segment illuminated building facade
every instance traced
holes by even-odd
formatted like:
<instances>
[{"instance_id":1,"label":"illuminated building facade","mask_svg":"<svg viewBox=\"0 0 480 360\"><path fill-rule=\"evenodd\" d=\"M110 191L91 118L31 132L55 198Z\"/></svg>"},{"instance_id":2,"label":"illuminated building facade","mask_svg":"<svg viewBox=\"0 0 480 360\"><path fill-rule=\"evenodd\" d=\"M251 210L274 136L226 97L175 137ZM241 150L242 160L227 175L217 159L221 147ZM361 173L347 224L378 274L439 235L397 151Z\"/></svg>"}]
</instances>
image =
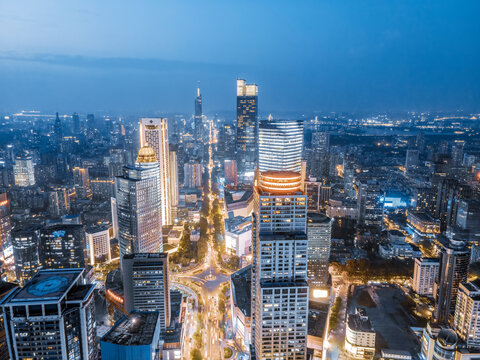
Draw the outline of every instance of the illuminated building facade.
<instances>
[{"instance_id":1,"label":"illuminated building facade","mask_svg":"<svg viewBox=\"0 0 480 360\"><path fill-rule=\"evenodd\" d=\"M76 360L95 360L99 358L96 330L94 292L95 284L84 284L84 269L64 269L62 270L41 270L28 282L21 288L16 289L3 299L0 305L3 309L9 354L11 359L25 360L29 359Z\"/></svg>"},{"instance_id":2,"label":"illuminated building facade","mask_svg":"<svg viewBox=\"0 0 480 360\"><path fill-rule=\"evenodd\" d=\"M17 281L22 285L27 281L31 279L40 268L41 265L39 255L40 227L31 226L33 227L16 230L12 233L13 254L15 261L15 272Z\"/></svg>"},{"instance_id":3,"label":"illuminated building facade","mask_svg":"<svg viewBox=\"0 0 480 360\"><path fill-rule=\"evenodd\" d=\"M10 216L9 202L6 193L0 193L0 245L3 250L10 243L11 235L11 228L12 228Z\"/></svg>"},{"instance_id":4,"label":"illuminated building facade","mask_svg":"<svg viewBox=\"0 0 480 360\"><path fill-rule=\"evenodd\" d=\"M320 297L320 288L327 285L329 275L328 271L328 267L330 255L332 223L332 219L322 214L318 213L309 212L307 216L308 255L308 281L310 288L310 290L314 298Z\"/></svg>"},{"instance_id":5,"label":"illuminated building facade","mask_svg":"<svg viewBox=\"0 0 480 360\"><path fill-rule=\"evenodd\" d=\"M50 269L85 268L88 263L85 240L85 234L83 225L75 224L56 224L50 225L46 224L40 231L40 239L39 254L41 263L43 268Z\"/></svg>"},{"instance_id":6,"label":"illuminated building facade","mask_svg":"<svg viewBox=\"0 0 480 360\"><path fill-rule=\"evenodd\" d=\"M227 186L231 187L236 188L237 184L237 167L236 160L231 160L227 159L224 161L224 165L225 181Z\"/></svg>"},{"instance_id":7,"label":"illuminated building facade","mask_svg":"<svg viewBox=\"0 0 480 360\"><path fill-rule=\"evenodd\" d=\"M308 251L307 228L307 199L302 188L302 181L300 173L292 172L271 171L258 174L255 187L252 237L253 253L252 276L252 342L256 359L306 359L308 308L307 260Z\"/></svg>"},{"instance_id":8,"label":"illuminated building facade","mask_svg":"<svg viewBox=\"0 0 480 360\"><path fill-rule=\"evenodd\" d=\"M170 150L169 154L170 178L170 202L172 221L176 218L179 199L178 169L177 156L176 151Z\"/></svg>"},{"instance_id":9,"label":"illuminated building facade","mask_svg":"<svg viewBox=\"0 0 480 360\"><path fill-rule=\"evenodd\" d=\"M432 296L434 292L434 287L438 276L440 264L438 259L434 258L416 258L414 266L414 272L412 288L417 294L424 296Z\"/></svg>"},{"instance_id":10,"label":"illuminated building facade","mask_svg":"<svg viewBox=\"0 0 480 360\"><path fill-rule=\"evenodd\" d=\"M124 291L124 307L126 311L138 310L145 311L158 311L160 314L160 327L163 332L170 324L170 295L168 273L168 255L165 253L136 253L125 255L122 259L122 272Z\"/></svg>"},{"instance_id":11,"label":"illuminated building facade","mask_svg":"<svg viewBox=\"0 0 480 360\"><path fill-rule=\"evenodd\" d=\"M439 324L444 324L449 322L450 316L455 309L459 285L467 280L470 258L470 251L463 241L450 240L443 243L440 254L440 263L439 274L436 285L437 292L435 297L436 303L435 318Z\"/></svg>"},{"instance_id":12,"label":"illuminated building facade","mask_svg":"<svg viewBox=\"0 0 480 360\"><path fill-rule=\"evenodd\" d=\"M408 210L407 215L407 221L408 227L412 233L414 241L418 242L424 239L435 239L440 233L440 220L434 218L427 213L419 211L412 210Z\"/></svg>"},{"instance_id":13,"label":"illuminated building facade","mask_svg":"<svg viewBox=\"0 0 480 360\"><path fill-rule=\"evenodd\" d=\"M345 351L350 358L362 360L371 359L375 356L375 348L376 334L364 309L360 308L357 308L355 314L349 314L347 318L345 341Z\"/></svg>"},{"instance_id":14,"label":"illuminated building facade","mask_svg":"<svg viewBox=\"0 0 480 360\"><path fill-rule=\"evenodd\" d=\"M110 240L110 227L106 226L98 226L86 229L86 236L88 244L88 251L89 263L94 266L97 261L97 259L102 260L102 263L110 263L111 259Z\"/></svg>"},{"instance_id":15,"label":"illuminated building facade","mask_svg":"<svg viewBox=\"0 0 480 360\"><path fill-rule=\"evenodd\" d=\"M278 120L273 119L269 120L263 120L259 122L258 159L258 168L260 172L272 170L280 170L299 172L301 171L301 162L303 147L303 120Z\"/></svg>"},{"instance_id":16,"label":"illuminated building facade","mask_svg":"<svg viewBox=\"0 0 480 360\"><path fill-rule=\"evenodd\" d=\"M159 168L154 150L150 147L146 146L141 148L138 154L137 161L135 166L126 166L124 169L124 176L115 178L116 185L115 192L117 215L116 219L118 227L118 238L121 258L126 254L144 252L159 252L163 251L161 219L159 176Z\"/></svg>"},{"instance_id":17,"label":"illuminated building facade","mask_svg":"<svg viewBox=\"0 0 480 360\"><path fill-rule=\"evenodd\" d=\"M188 163L184 164L184 188L201 188L202 184L202 181L203 167L201 163Z\"/></svg>"},{"instance_id":18,"label":"illuminated building facade","mask_svg":"<svg viewBox=\"0 0 480 360\"><path fill-rule=\"evenodd\" d=\"M358 212L358 221L360 225L369 226L374 226L378 228L382 228L383 222L383 204L381 200L383 194L377 181L366 179L362 179L357 182L358 190L357 206Z\"/></svg>"},{"instance_id":19,"label":"illuminated building facade","mask_svg":"<svg viewBox=\"0 0 480 360\"><path fill-rule=\"evenodd\" d=\"M166 226L172 224L171 211L171 206L170 183L171 179L170 172L170 162L168 135L168 122L166 118L142 118L140 121L140 144L142 147L147 146L153 148L160 169L159 173L160 185L160 192L161 200L160 204L161 208L161 225Z\"/></svg>"},{"instance_id":20,"label":"illuminated building facade","mask_svg":"<svg viewBox=\"0 0 480 360\"><path fill-rule=\"evenodd\" d=\"M25 153L20 155L15 158L14 171L15 186L26 187L35 185L35 181L34 168L33 160L31 156Z\"/></svg>"},{"instance_id":21,"label":"illuminated building facade","mask_svg":"<svg viewBox=\"0 0 480 360\"><path fill-rule=\"evenodd\" d=\"M200 88L197 88L197 96L195 99L195 105L194 126L194 132L195 140L200 143L203 143L203 121L202 100L202 96L200 92Z\"/></svg>"},{"instance_id":22,"label":"illuminated building facade","mask_svg":"<svg viewBox=\"0 0 480 360\"><path fill-rule=\"evenodd\" d=\"M83 199L92 198L92 193L90 188L89 175L88 168L75 167L73 170L73 177L75 186L75 190L78 198Z\"/></svg>"},{"instance_id":23,"label":"illuminated building facade","mask_svg":"<svg viewBox=\"0 0 480 360\"><path fill-rule=\"evenodd\" d=\"M237 116L236 139L236 157L239 175L244 178L253 178L254 173L256 166L257 140L258 130L258 87L254 84L247 84L245 80L237 79Z\"/></svg>"},{"instance_id":24,"label":"illuminated building facade","mask_svg":"<svg viewBox=\"0 0 480 360\"><path fill-rule=\"evenodd\" d=\"M480 280L474 280L476 281L465 283L461 283L459 287L456 304L453 322L453 327L459 337L465 342L468 347L476 348L480 347L480 324L477 319L480 318Z\"/></svg>"}]
</instances>

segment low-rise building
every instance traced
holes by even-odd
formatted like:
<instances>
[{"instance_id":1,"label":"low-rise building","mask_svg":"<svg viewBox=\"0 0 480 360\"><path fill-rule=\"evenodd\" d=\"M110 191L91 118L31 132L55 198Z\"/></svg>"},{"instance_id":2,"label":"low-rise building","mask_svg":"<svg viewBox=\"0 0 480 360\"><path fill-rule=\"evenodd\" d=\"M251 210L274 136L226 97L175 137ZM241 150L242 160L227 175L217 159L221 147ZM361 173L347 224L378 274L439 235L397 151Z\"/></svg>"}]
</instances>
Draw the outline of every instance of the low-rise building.
<instances>
[{"instance_id":1,"label":"low-rise building","mask_svg":"<svg viewBox=\"0 0 480 360\"><path fill-rule=\"evenodd\" d=\"M435 219L427 213L419 211L409 210L407 213L407 219L408 227L413 235L413 239L416 243L427 239L435 239L438 234L440 234L440 219Z\"/></svg>"},{"instance_id":2,"label":"low-rise building","mask_svg":"<svg viewBox=\"0 0 480 360\"><path fill-rule=\"evenodd\" d=\"M357 308L354 314L349 314L347 319L345 343L345 349L349 357L356 359L373 359L375 352L375 346L376 334L364 309L360 308Z\"/></svg>"},{"instance_id":3,"label":"low-rise building","mask_svg":"<svg viewBox=\"0 0 480 360\"><path fill-rule=\"evenodd\" d=\"M231 255L235 255L241 257L250 253L251 242L252 236L252 216L246 217L237 216L233 218L225 219L225 248Z\"/></svg>"}]
</instances>

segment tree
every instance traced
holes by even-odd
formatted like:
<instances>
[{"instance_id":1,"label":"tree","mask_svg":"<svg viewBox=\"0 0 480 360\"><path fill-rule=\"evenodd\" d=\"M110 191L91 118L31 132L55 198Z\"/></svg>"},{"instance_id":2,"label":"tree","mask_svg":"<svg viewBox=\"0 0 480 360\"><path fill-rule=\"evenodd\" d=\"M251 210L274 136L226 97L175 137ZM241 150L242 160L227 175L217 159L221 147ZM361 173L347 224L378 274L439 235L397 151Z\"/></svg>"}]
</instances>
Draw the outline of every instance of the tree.
<instances>
[{"instance_id":1,"label":"tree","mask_svg":"<svg viewBox=\"0 0 480 360\"><path fill-rule=\"evenodd\" d=\"M191 352L191 360L202 360L202 357L200 349L196 348Z\"/></svg>"}]
</instances>

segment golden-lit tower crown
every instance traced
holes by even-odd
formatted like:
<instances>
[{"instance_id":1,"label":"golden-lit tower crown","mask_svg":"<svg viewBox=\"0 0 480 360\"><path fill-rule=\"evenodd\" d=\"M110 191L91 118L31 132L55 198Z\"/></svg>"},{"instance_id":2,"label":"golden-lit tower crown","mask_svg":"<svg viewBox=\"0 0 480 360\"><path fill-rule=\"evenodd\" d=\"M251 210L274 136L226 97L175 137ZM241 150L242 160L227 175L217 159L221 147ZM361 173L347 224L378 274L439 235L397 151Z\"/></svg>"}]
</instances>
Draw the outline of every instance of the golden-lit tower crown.
<instances>
[{"instance_id":1,"label":"golden-lit tower crown","mask_svg":"<svg viewBox=\"0 0 480 360\"><path fill-rule=\"evenodd\" d=\"M139 150L136 162L139 163L148 163L157 162L157 160L154 149L152 147L148 146L144 146L139 149Z\"/></svg>"}]
</instances>

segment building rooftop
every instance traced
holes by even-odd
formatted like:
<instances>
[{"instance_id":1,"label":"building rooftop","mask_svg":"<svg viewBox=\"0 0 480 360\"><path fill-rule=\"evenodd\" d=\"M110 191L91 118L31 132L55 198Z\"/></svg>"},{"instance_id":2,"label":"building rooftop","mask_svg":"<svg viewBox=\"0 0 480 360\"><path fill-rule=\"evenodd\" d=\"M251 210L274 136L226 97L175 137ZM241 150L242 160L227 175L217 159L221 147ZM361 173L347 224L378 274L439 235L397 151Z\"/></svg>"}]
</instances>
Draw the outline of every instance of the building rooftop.
<instances>
[{"instance_id":1,"label":"building rooftop","mask_svg":"<svg viewBox=\"0 0 480 360\"><path fill-rule=\"evenodd\" d=\"M20 302L40 300L46 300L57 301L64 297L69 289L73 287L83 273L83 269L64 269L60 270L41 270L17 292L8 300L11 302Z\"/></svg>"},{"instance_id":2,"label":"building rooftop","mask_svg":"<svg viewBox=\"0 0 480 360\"><path fill-rule=\"evenodd\" d=\"M321 213L312 212L308 212L307 217L307 221L310 223L329 223L331 220L331 218L327 217L327 216Z\"/></svg>"},{"instance_id":3,"label":"building rooftop","mask_svg":"<svg viewBox=\"0 0 480 360\"><path fill-rule=\"evenodd\" d=\"M369 319L364 317L357 313L355 314L349 314L348 316L347 323L349 328L354 331L364 332L368 332L370 333L374 332L374 331Z\"/></svg>"},{"instance_id":4,"label":"building rooftop","mask_svg":"<svg viewBox=\"0 0 480 360\"><path fill-rule=\"evenodd\" d=\"M166 253L136 253L132 254L128 254L124 255L123 259L163 259L167 258L168 254Z\"/></svg>"},{"instance_id":5,"label":"building rooftop","mask_svg":"<svg viewBox=\"0 0 480 360\"><path fill-rule=\"evenodd\" d=\"M130 314L125 316L115 324L113 328L101 339L101 341L120 345L136 346L143 345L150 345L154 339L154 335L156 330L159 325L159 312L133 311Z\"/></svg>"},{"instance_id":6,"label":"building rooftop","mask_svg":"<svg viewBox=\"0 0 480 360\"><path fill-rule=\"evenodd\" d=\"M310 303L309 307L308 324L308 335L322 338L324 336L325 328L328 316L328 304L314 303Z\"/></svg>"},{"instance_id":7,"label":"building rooftop","mask_svg":"<svg viewBox=\"0 0 480 360\"><path fill-rule=\"evenodd\" d=\"M238 307L246 317L251 317L251 271L252 265L249 265L241 269L231 275L232 297L233 302L234 306Z\"/></svg>"}]
</instances>

